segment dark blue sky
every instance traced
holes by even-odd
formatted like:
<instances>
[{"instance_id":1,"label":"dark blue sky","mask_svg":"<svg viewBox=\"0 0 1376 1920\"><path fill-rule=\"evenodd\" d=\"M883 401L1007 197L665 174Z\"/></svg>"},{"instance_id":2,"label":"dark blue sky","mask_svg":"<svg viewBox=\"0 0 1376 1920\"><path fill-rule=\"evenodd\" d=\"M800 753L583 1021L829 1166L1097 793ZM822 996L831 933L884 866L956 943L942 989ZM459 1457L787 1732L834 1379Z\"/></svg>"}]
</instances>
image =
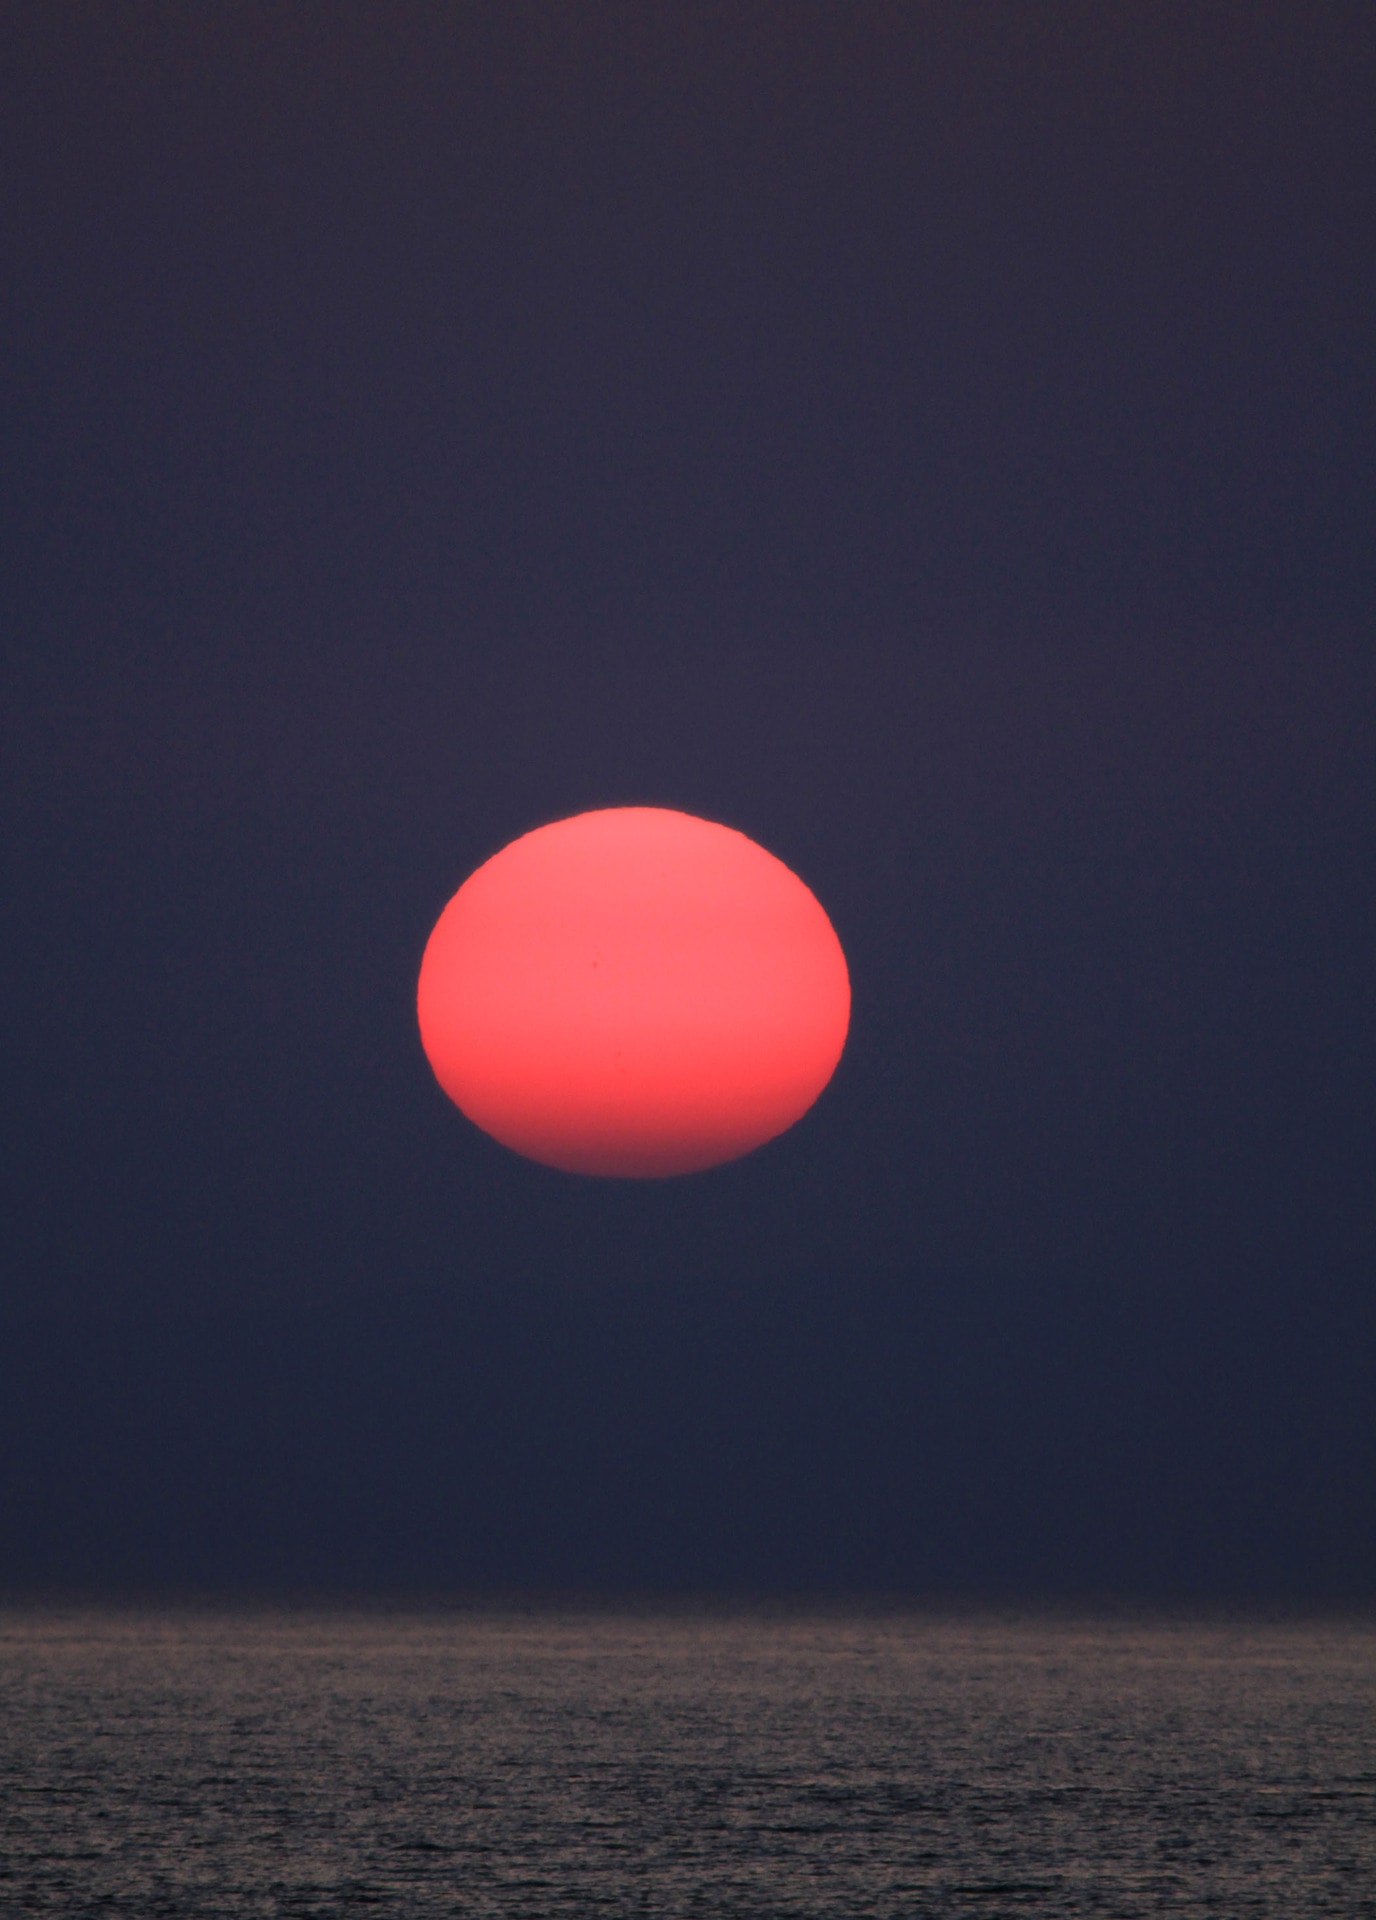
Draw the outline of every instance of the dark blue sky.
<instances>
[{"instance_id":1,"label":"dark blue sky","mask_svg":"<svg viewBox=\"0 0 1376 1920\"><path fill-rule=\"evenodd\" d=\"M1367 6L633 5L67 7L0 11L3 869L4 1225L0 1310L0 1585L740 1587L1369 1598L1376 1584L1373 618L1376 613L1376 18ZM743 828L799 871L826 905L851 959L853 1037L833 1087L794 1133L725 1171L652 1187L581 1182L520 1163L468 1128L433 1085L414 1033L414 975L434 917L472 866L533 824L618 801L675 805Z\"/></svg>"}]
</instances>

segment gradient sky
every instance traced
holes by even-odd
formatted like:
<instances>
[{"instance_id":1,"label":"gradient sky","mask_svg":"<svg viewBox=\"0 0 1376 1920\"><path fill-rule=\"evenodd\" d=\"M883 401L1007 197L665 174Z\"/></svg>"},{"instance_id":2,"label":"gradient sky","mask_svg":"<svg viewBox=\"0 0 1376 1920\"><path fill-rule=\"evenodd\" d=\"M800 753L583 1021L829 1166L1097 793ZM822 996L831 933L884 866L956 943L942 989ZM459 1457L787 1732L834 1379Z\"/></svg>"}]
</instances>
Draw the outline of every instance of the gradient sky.
<instances>
[{"instance_id":1,"label":"gradient sky","mask_svg":"<svg viewBox=\"0 0 1376 1920\"><path fill-rule=\"evenodd\" d=\"M0 11L2 969L5 1127L0 1335L0 1586L681 1587L1370 1598L1376 1587L1373 617L1376 613L1376 16L1368 5L558 5L131 5ZM793 1133L726 1170L657 1186L597 1184L525 1165L468 1127L436 1088L415 1035L415 973L439 909L481 859L540 822L616 803L674 806L740 827L803 876L834 920L854 981L852 1037L835 1082Z\"/></svg>"}]
</instances>

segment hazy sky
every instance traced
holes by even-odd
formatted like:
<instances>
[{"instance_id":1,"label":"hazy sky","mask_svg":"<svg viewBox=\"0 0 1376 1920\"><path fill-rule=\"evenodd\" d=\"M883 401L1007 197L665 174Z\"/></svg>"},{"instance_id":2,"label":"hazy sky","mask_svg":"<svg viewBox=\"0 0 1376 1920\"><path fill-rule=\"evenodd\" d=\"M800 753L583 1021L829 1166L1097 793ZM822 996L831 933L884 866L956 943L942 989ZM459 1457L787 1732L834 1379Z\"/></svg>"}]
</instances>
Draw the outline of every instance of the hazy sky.
<instances>
[{"instance_id":1,"label":"hazy sky","mask_svg":"<svg viewBox=\"0 0 1376 1920\"><path fill-rule=\"evenodd\" d=\"M0 1285L0 1584L729 1586L1370 1596L1376 1583L1373 617L1376 613L1376 17L1368 5L499 5L61 5L0 10L0 399L5 1217ZM415 1036L414 978L436 914L474 865L533 824L616 802L672 805L741 827L803 875L837 926L854 981L852 1039L834 1084L792 1134L724 1171L651 1187L582 1181L523 1164L468 1127L435 1086Z\"/></svg>"}]
</instances>

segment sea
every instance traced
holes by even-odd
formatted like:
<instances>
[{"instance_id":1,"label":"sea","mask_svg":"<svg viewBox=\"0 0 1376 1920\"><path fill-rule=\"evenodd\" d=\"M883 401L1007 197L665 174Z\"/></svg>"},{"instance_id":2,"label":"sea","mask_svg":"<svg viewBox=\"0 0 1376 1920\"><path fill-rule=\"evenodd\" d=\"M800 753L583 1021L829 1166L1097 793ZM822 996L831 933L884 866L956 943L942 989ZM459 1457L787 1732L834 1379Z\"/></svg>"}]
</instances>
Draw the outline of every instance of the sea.
<instances>
[{"instance_id":1,"label":"sea","mask_svg":"<svg viewBox=\"0 0 1376 1920\"><path fill-rule=\"evenodd\" d=\"M1201 1619L833 1608L535 1606L197 1607L0 1609L0 1912L5 1916L508 1916L879 1917L1030 1915L1300 1917L1376 1915L1376 1621Z\"/></svg>"}]
</instances>

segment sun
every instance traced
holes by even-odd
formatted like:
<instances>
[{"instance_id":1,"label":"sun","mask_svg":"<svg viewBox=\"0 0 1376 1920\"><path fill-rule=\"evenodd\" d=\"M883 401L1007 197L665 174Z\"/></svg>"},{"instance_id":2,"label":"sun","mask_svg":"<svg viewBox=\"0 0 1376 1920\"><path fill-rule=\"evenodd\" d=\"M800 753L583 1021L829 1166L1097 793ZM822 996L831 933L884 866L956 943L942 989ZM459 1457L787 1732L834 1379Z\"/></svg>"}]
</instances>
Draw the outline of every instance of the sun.
<instances>
[{"instance_id":1,"label":"sun","mask_svg":"<svg viewBox=\"0 0 1376 1920\"><path fill-rule=\"evenodd\" d=\"M417 991L421 1041L439 1084L470 1120L504 1145L549 1166L583 1174L644 1178L693 1172L739 1157L786 1130L810 1108L837 1068L849 1027L850 985L844 953L826 913L803 881L763 847L729 827L666 808L626 807L584 813L523 834L477 869L450 900L427 942Z\"/></svg>"}]
</instances>

